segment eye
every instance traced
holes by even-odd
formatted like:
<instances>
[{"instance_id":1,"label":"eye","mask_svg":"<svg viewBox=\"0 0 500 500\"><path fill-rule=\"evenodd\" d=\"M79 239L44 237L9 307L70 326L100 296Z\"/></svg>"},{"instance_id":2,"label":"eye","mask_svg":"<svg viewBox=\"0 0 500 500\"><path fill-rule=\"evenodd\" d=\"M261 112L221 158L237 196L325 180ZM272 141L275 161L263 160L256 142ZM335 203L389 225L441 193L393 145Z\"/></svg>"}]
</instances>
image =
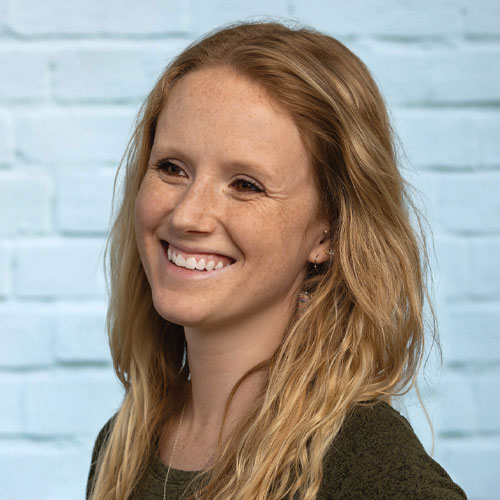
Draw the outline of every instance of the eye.
<instances>
[{"instance_id":1,"label":"eye","mask_svg":"<svg viewBox=\"0 0 500 500\"><path fill-rule=\"evenodd\" d=\"M263 192L263 189L262 189L257 185L253 182L245 178L239 178L241 179L237 179L233 182L233 186L239 184L242 189L238 189L238 191L245 192Z\"/></svg>"},{"instance_id":2,"label":"eye","mask_svg":"<svg viewBox=\"0 0 500 500\"><path fill-rule=\"evenodd\" d=\"M154 166L154 168L166 173L166 174L176 176L180 176L178 173L179 171L183 171L182 168L177 165L169 160L163 159L157 162Z\"/></svg>"},{"instance_id":3,"label":"eye","mask_svg":"<svg viewBox=\"0 0 500 500\"><path fill-rule=\"evenodd\" d=\"M265 191L254 182L249 179L242 177L235 180L231 185L233 186L238 185L241 187L236 190L242 193L261 193ZM153 167L163 172L167 175L170 175L174 177L183 177L177 173L184 170L174 163L169 160L163 159L154 164Z\"/></svg>"}]
</instances>

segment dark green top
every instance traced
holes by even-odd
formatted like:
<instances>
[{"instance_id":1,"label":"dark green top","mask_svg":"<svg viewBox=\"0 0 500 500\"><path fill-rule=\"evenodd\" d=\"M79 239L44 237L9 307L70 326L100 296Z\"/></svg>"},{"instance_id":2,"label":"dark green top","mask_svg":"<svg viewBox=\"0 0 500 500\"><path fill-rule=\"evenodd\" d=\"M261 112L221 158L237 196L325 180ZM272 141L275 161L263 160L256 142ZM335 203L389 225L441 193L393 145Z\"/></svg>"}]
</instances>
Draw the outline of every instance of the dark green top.
<instances>
[{"instance_id":1,"label":"dark green top","mask_svg":"<svg viewBox=\"0 0 500 500\"><path fill-rule=\"evenodd\" d=\"M317 500L359 500L363 499L376 500L464 500L466 496L462 489L452 481L444 469L427 454L408 421L387 403L381 403L372 408L358 407L345 422L325 458L322 485L317 496ZM167 468L156 455L151 461L134 494L134 500L155 500L163 498L163 488ZM167 500L179 500L186 486L196 473L171 468L167 486ZM87 485L87 499L90 485L94 475L94 465L105 436L113 419L110 419L99 433L94 447Z\"/></svg>"}]
</instances>

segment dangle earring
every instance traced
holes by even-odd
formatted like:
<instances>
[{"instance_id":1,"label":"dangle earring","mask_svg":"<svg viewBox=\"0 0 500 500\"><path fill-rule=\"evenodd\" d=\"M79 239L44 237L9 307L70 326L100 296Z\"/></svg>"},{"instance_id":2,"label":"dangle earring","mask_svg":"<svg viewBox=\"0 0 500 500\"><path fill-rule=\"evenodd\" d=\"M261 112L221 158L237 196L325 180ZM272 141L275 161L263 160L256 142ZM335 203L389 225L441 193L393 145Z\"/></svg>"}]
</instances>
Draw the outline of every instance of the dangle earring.
<instances>
[{"instance_id":1,"label":"dangle earring","mask_svg":"<svg viewBox=\"0 0 500 500\"><path fill-rule=\"evenodd\" d=\"M306 309L310 301L310 293L307 291L303 290L299 293L297 305L297 309L301 314ZM317 257L319 256L316 256L314 264L314 269L316 272L317 268Z\"/></svg>"},{"instance_id":2,"label":"dangle earring","mask_svg":"<svg viewBox=\"0 0 500 500\"><path fill-rule=\"evenodd\" d=\"M300 314L301 313L307 308L307 307L310 300L310 294L306 291L301 291L298 297L297 308Z\"/></svg>"}]
</instances>

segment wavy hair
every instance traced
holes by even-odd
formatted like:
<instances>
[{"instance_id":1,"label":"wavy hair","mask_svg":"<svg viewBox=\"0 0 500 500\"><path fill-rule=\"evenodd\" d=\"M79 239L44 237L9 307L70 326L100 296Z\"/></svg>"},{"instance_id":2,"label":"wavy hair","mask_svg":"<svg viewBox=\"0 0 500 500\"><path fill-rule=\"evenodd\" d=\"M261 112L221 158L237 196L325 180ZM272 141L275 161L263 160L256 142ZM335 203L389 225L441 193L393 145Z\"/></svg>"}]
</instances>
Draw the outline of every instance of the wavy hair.
<instances>
[{"instance_id":1,"label":"wavy hair","mask_svg":"<svg viewBox=\"0 0 500 500\"><path fill-rule=\"evenodd\" d=\"M121 194L105 250L109 302L107 325L114 368L126 391L112 429L98 460L92 500L128 499L145 470L164 424L179 413L189 387L183 328L160 317L153 305L151 290L138 253L134 228L134 204L147 166L159 114L168 101L170 90L187 73L210 67L226 67L258 83L293 118L310 156L318 195L318 208L331 224L330 238L333 258L315 268L309 265L303 288L310 294L306 309L297 309L284 333L282 343L272 357L250 371L264 370L266 382L256 402L224 445L219 446L214 465L196 482L198 498L209 500L243 500L314 499L321 484L323 459L346 417L356 405L372 405L408 391L414 385L424 354L424 305L430 304L432 338L437 342L437 324L427 288L428 258L421 214L409 193L411 188L398 169L395 138L383 98L364 63L338 40L307 27L269 22L250 22L229 25L191 44L167 66L140 109L131 138L119 168L126 165ZM234 393L249 372L234 387L225 409ZM116 174L113 198L118 192ZM417 227L410 222L414 213Z\"/></svg>"}]
</instances>

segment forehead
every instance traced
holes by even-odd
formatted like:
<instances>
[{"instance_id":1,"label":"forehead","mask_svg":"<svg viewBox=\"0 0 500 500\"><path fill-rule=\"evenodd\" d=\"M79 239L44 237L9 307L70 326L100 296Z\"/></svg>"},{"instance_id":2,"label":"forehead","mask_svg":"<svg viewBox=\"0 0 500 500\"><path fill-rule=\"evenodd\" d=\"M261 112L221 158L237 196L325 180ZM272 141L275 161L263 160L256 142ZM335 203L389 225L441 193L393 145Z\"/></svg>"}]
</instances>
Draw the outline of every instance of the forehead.
<instances>
[{"instance_id":1,"label":"forehead","mask_svg":"<svg viewBox=\"0 0 500 500\"><path fill-rule=\"evenodd\" d=\"M209 163L240 162L250 161L261 166L267 175L291 182L299 182L310 176L309 158L297 128L291 116L274 101L259 84L226 68L211 68L191 72L176 82L169 95L167 103L160 114L155 135L154 154L165 154L169 149L182 150L192 161Z\"/></svg>"}]
</instances>

